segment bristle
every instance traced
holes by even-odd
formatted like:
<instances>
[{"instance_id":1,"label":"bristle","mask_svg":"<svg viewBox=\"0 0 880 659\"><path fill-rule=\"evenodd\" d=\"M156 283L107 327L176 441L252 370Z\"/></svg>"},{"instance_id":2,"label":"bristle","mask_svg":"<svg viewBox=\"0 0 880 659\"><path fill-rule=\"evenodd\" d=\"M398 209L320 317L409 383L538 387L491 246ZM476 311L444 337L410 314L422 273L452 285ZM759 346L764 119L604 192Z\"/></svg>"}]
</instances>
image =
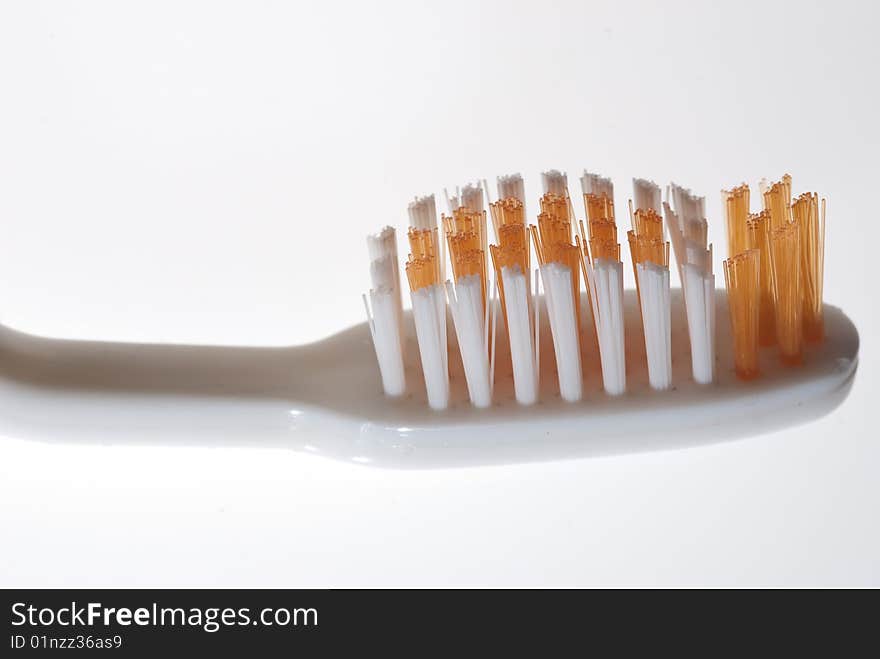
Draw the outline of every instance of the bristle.
<instances>
[{"instance_id":1,"label":"bristle","mask_svg":"<svg viewBox=\"0 0 880 659\"><path fill-rule=\"evenodd\" d=\"M514 197L507 197L490 204L490 210L496 243L501 240L500 232L502 227L509 225L516 226L525 226L525 212L523 202Z\"/></svg>"},{"instance_id":2,"label":"bristle","mask_svg":"<svg viewBox=\"0 0 880 659\"><path fill-rule=\"evenodd\" d=\"M679 273L685 301L693 378L699 384L710 384L714 378L715 348L715 304L714 300L715 280L712 264L712 246L707 244L707 222L704 216L704 199L693 195L682 187L672 184L668 190L675 208L664 202L664 213Z\"/></svg>"},{"instance_id":3,"label":"bristle","mask_svg":"<svg viewBox=\"0 0 880 659\"><path fill-rule=\"evenodd\" d=\"M505 267L517 266L520 273L527 273L531 272L530 262L529 233L526 225L513 223L500 226L498 233L498 244L490 245L490 253L499 286L499 292L503 310L506 318L505 303L505 294L504 283L501 277L501 269Z\"/></svg>"},{"instance_id":4,"label":"bristle","mask_svg":"<svg viewBox=\"0 0 880 659\"><path fill-rule=\"evenodd\" d=\"M615 216L614 205L612 199L603 195L599 196L592 194L585 194L584 199L585 211L588 223L591 225L596 222L606 221L615 224Z\"/></svg>"},{"instance_id":5,"label":"bristle","mask_svg":"<svg viewBox=\"0 0 880 659\"><path fill-rule=\"evenodd\" d=\"M551 170L541 173L543 191L545 195L549 193L562 197L568 197L568 187L567 174L563 173L558 170Z\"/></svg>"},{"instance_id":6,"label":"bristle","mask_svg":"<svg viewBox=\"0 0 880 659\"><path fill-rule=\"evenodd\" d=\"M797 198L792 206L793 219L799 225L801 253L801 290L804 301L803 310L803 318L805 338L813 342L820 341L824 336L823 299L825 215L825 199L820 202L817 193L804 193Z\"/></svg>"},{"instance_id":7,"label":"bristle","mask_svg":"<svg viewBox=\"0 0 880 659\"><path fill-rule=\"evenodd\" d=\"M411 227L418 229L433 229L437 227L437 214L435 198L433 194L422 197L417 197L408 206L408 213Z\"/></svg>"},{"instance_id":8,"label":"bristle","mask_svg":"<svg viewBox=\"0 0 880 659\"><path fill-rule=\"evenodd\" d=\"M487 302L488 282L486 256L486 215L484 211L460 206L451 215L442 217L442 223L448 246L455 283L445 282L471 402L475 407L487 407L491 402L491 384L489 378L489 360Z\"/></svg>"},{"instance_id":9,"label":"bristle","mask_svg":"<svg viewBox=\"0 0 880 659\"><path fill-rule=\"evenodd\" d=\"M590 252L593 262L600 259L610 261L621 261L620 248L620 243L609 241L590 241L589 246Z\"/></svg>"},{"instance_id":10,"label":"bristle","mask_svg":"<svg viewBox=\"0 0 880 659\"><path fill-rule=\"evenodd\" d=\"M538 390L538 372L536 362L536 344L534 338L529 289L531 284L518 263L500 266L500 277L504 309L505 307L513 374L515 396L518 403L524 405L530 405L536 402Z\"/></svg>"},{"instance_id":11,"label":"bristle","mask_svg":"<svg viewBox=\"0 0 880 659\"><path fill-rule=\"evenodd\" d=\"M442 224L446 239L454 276L460 277L464 268L469 272L478 272L483 278L484 288L486 284L485 254L487 245L486 216L485 211L478 211L459 206L450 216L442 216Z\"/></svg>"},{"instance_id":12,"label":"bristle","mask_svg":"<svg viewBox=\"0 0 880 659\"><path fill-rule=\"evenodd\" d=\"M662 195L660 187L650 180L633 178L634 204L635 210L652 210L659 215L662 211Z\"/></svg>"},{"instance_id":13,"label":"bristle","mask_svg":"<svg viewBox=\"0 0 880 659\"><path fill-rule=\"evenodd\" d=\"M370 331L379 366L384 391L386 395L394 397L402 395L406 387L403 360L402 339L402 306L395 230L391 227L385 227L381 232L367 237L372 287L369 293L369 304L366 295L363 296Z\"/></svg>"},{"instance_id":14,"label":"bristle","mask_svg":"<svg viewBox=\"0 0 880 659\"><path fill-rule=\"evenodd\" d=\"M692 365L692 374L694 381L700 384L709 384L713 382L715 370L715 278L710 262L709 267L701 267L689 262L682 266L682 281L688 325Z\"/></svg>"},{"instance_id":15,"label":"bristle","mask_svg":"<svg viewBox=\"0 0 880 659\"><path fill-rule=\"evenodd\" d=\"M660 214L652 209L638 209L634 211L632 229L639 237L650 240L657 240L662 241L663 237L663 223Z\"/></svg>"},{"instance_id":16,"label":"bristle","mask_svg":"<svg viewBox=\"0 0 880 659\"><path fill-rule=\"evenodd\" d=\"M411 229L408 234L412 254L406 264L406 272L410 284L412 304L421 361L429 405L432 409L441 410L448 406L449 396L449 385L446 328L446 299L437 261L437 229Z\"/></svg>"},{"instance_id":17,"label":"bristle","mask_svg":"<svg viewBox=\"0 0 880 659\"><path fill-rule=\"evenodd\" d=\"M576 402L582 398L582 378L581 359L576 305L579 298L579 290L572 291L572 281L579 271L559 262L551 262L541 265L540 270L545 292L545 301L550 322L557 368L560 396L568 402Z\"/></svg>"},{"instance_id":18,"label":"bristle","mask_svg":"<svg viewBox=\"0 0 880 659\"><path fill-rule=\"evenodd\" d=\"M396 314L399 319L402 315L402 305L396 233L394 227L386 226L380 232L367 236L367 242L370 265L371 284L373 289L386 288L393 291L396 299Z\"/></svg>"},{"instance_id":19,"label":"bristle","mask_svg":"<svg viewBox=\"0 0 880 659\"><path fill-rule=\"evenodd\" d=\"M395 311L396 303L395 295L389 289L371 289L369 293L369 305L367 301L367 295L363 295L371 337L379 366L384 393L391 397L397 397L405 393L406 385L402 351L401 346L400 323Z\"/></svg>"},{"instance_id":20,"label":"bristle","mask_svg":"<svg viewBox=\"0 0 880 659\"><path fill-rule=\"evenodd\" d=\"M470 401L477 408L489 407L493 395L491 390L489 352L487 344L488 319L483 300L484 295L482 278L477 274L469 274L456 279L455 285L447 281L446 287L463 365Z\"/></svg>"},{"instance_id":21,"label":"bristle","mask_svg":"<svg viewBox=\"0 0 880 659\"><path fill-rule=\"evenodd\" d=\"M493 293L490 297L489 302L491 309L491 324L489 346L490 371L489 375L490 387L490 397L494 395L496 355L496 339L497 321L499 302L498 298L500 297L497 277L494 281ZM489 314L487 310L487 318Z\"/></svg>"},{"instance_id":22,"label":"bristle","mask_svg":"<svg viewBox=\"0 0 880 659\"><path fill-rule=\"evenodd\" d=\"M690 190L671 182L667 194L677 215L680 220L683 236L688 240L707 248L708 229L705 211L705 198L693 194Z\"/></svg>"},{"instance_id":23,"label":"bristle","mask_svg":"<svg viewBox=\"0 0 880 659\"><path fill-rule=\"evenodd\" d=\"M461 188L456 188L456 193L451 197L446 193L448 210L450 214L461 208L480 213L484 211L484 198L483 189L481 183L469 183Z\"/></svg>"},{"instance_id":24,"label":"bristle","mask_svg":"<svg viewBox=\"0 0 880 659\"><path fill-rule=\"evenodd\" d=\"M637 279L639 284L641 309L644 329L649 381L652 388L661 391L670 388L672 384L671 335L670 275L668 266L662 267L649 261L637 264Z\"/></svg>"},{"instance_id":25,"label":"bristle","mask_svg":"<svg viewBox=\"0 0 880 659\"><path fill-rule=\"evenodd\" d=\"M760 290L759 311L759 345L768 346L776 344L775 315L775 296L772 279L771 258L769 238L770 232L770 215L767 210L759 213L750 215L747 222L748 240L748 248L759 251L759 276L758 286Z\"/></svg>"},{"instance_id":26,"label":"bristle","mask_svg":"<svg viewBox=\"0 0 880 659\"><path fill-rule=\"evenodd\" d=\"M580 223L580 235L585 247L590 244L590 255L593 259L598 258L610 258L614 261L620 257L611 255L616 251L613 246L617 241L617 230L613 198L613 187L608 179L603 179L597 175L585 173L582 179L583 196L587 225L587 232L583 231L583 223ZM593 242L602 253L595 253L593 249Z\"/></svg>"},{"instance_id":27,"label":"bristle","mask_svg":"<svg viewBox=\"0 0 880 659\"><path fill-rule=\"evenodd\" d=\"M579 249L572 241L572 228L569 215L570 207L569 199L552 193L546 193L541 200L542 213L538 217L538 226L532 225L530 229L539 265L554 346L560 394L565 401L574 402L580 400L582 393L582 377L579 335L580 331L579 305L580 297L580 264Z\"/></svg>"},{"instance_id":28,"label":"bristle","mask_svg":"<svg viewBox=\"0 0 880 659\"><path fill-rule=\"evenodd\" d=\"M583 264L590 291L590 296L598 340L604 389L608 395L622 395L626 390L625 342L623 318L623 264L618 260L594 259L591 264L585 257Z\"/></svg>"},{"instance_id":29,"label":"bristle","mask_svg":"<svg viewBox=\"0 0 880 659\"><path fill-rule=\"evenodd\" d=\"M540 213L539 214L550 218L556 223L567 223L568 229L568 236L567 241L571 243L571 231L573 227L574 213L572 202L567 189L567 181L562 174L563 179L557 181L558 185L550 186L558 191L549 191L544 193L539 202Z\"/></svg>"},{"instance_id":30,"label":"bristle","mask_svg":"<svg viewBox=\"0 0 880 659\"><path fill-rule=\"evenodd\" d=\"M770 184L765 179L760 182L764 210L770 213L771 230L779 228L792 222L791 209L791 187L792 177L786 173L780 181Z\"/></svg>"},{"instance_id":31,"label":"bristle","mask_svg":"<svg viewBox=\"0 0 880 659\"><path fill-rule=\"evenodd\" d=\"M616 224L610 220L600 220L590 224L591 229L593 236L589 238L588 243L592 259L602 259L616 261L620 260L620 245L617 241L616 236L617 231Z\"/></svg>"},{"instance_id":32,"label":"bristle","mask_svg":"<svg viewBox=\"0 0 880 659\"><path fill-rule=\"evenodd\" d=\"M659 216L650 211L652 222L640 222L638 218L644 211L635 211L635 229L627 232L627 236L631 251L634 269L636 264L646 261L650 261L662 266L668 266L669 252L669 243L662 238L662 229L659 225Z\"/></svg>"},{"instance_id":33,"label":"bristle","mask_svg":"<svg viewBox=\"0 0 880 659\"><path fill-rule=\"evenodd\" d=\"M759 279L761 261L759 250L751 249L723 261L724 272L727 289L730 320L734 346L735 371L738 377L747 380L752 379L758 375L758 347L760 298Z\"/></svg>"},{"instance_id":34,"label":"bristle","mask_svg":"<svg viewBox=\"0 0 880 659\"><path fill-rule=\"evenodd\" d=\"M512 215L499 215L499 221L505 221L498 228L498 243L490 246L502 310L507 326L514 379L514 388L517 401L524 405L533 404L537 399L538 373L536 365L534 330L530 313L532 296L529 275L531 271L528 231L524 223L520 223L522 205L516 200L511 199L509 205L517 210Z\"/></svg>"},{"instance_id":35,"label":"bristle","mask_svg":"<svg viewBox=\"0 0 880 659\"><path fill-rule=\"evenodd\" d=\"M650 384L656 390L665 390L671 386L671 328L669 260L669 243L663 240L662 220L657 212L650 208L635 210L632 221L633 229L627 233L641 311Z\"/></svg>"},{"instance_id":36,"label":"bristle","mask_svg":"<svg viewBox=\"0 0 880 659\"><path fill-rule=\"evenodd\" d=\"M432 229L420 229L410 228L407 235L410 246L410 256L405 266L411 289L415 290L433 284L439 284L444 280L441 271L441 264L442 256L437 248L438 244L438 232L436 227Z\"/></svg>"},{"instance_id":37,"label":"bristle","mask_svg":"<svg viewBox=\"0 0 880 659\"><path fill-rule=\"evenodd\" d=\"M367 236L367 242L369 258L371 263L397 256L396 239L396 232L394 228L390 226L386 226L378 232Z\"/></svg>"},{"instance_id":38,"label":"bristle","mask_svg":"<svg viewBox=\"0 0 880 659\"><path fill-rule=\"evenodd\" d=\"M620 395L626 391L625 350L623 319L623 265L620 259L620 248L612 198L613 188L608 180L586 172L581 180L587 221L586 231L581 221L575 240L582 271L587 287L588 295L598 342L604 390L610 395Z\"/></svg>"},{"instance_id":39,"label":"bristle","mask_svg":"<svg viewBox=\"0 0 880 659\"><path fill-rule=\"evenodd\" d=\"M568 195L562 195L550 192L543 194L539 202L540 213L555 221L562 222L566 222L570 224L571 218L569 199Z\"/></svg>"},{"instance_id":40,"label":"bristle","mask_svg":"<svg viewBox=\"0 0 880 659\"><path fill-rule=\"evenodd\" d=\"M803 340L820 341L824 333L822 315L822 283L824 260L824 217L820 217L818 194L804 194L791 203L792 177L786 173L778 182L769 183L763 178L760 183L763 211L749 215L748 187L744 185L724 194L727 211L731 265L738 265L737 256L750 249L758 262L752 295L757 299L758 344L766 346L778 344L782 360L786 364L799 364L803 358Z\"/></svg>"},{"instance_id":41,"label":"bristle","mask_svg":"<svg viewBox=\"0 0 880 659\"><path fill-rule=\"evenodd\" d=\"M668 267L669 259L669 242L666 242L661 239L643 235L630 230L627 234L633 257L634 264L641 263L647 261L652 262L662 267Z\"/></svg>"},{"instance_id":42,"label":"bristle","mask_svg":"<svg viewBox=\"0 0 880 659\"><path fill-rule=\"evenodd\" d=\"M725 210L728 245L728 255L732 257L744 252L748 247L747 221L749 216L750 202L750 190L748 185L743 184L730 190L721 191Z\"/></svg>"},{"instance_id":43,"label":"bristle","mask_svg":"<svg viewBox=\"0 0 880 659\"><path fill-rule=\"evenodd\" d=\"M614 194L613 184L610 178L604 178L597 174L591 173L585 170L580 179L583 194L594 196L598 198L604 197L609 200L613 200Z\"/></svg>"},{"instance_id":44,"label":"bristle","mask_svg":"<svg viewBox=\"0 0 880 659\"><path fill-rule=\"evenodd\" d=\"M412 305L421 362L429 406L435 410L445 410L449 402L449 382L446 330L445 291L440 284L432 284L411 291Z\"/></svg>"},{"instance_id":45,"label":"bristle","mask_svg":"<svg viewBox=\"0 0 880 659\"><path fill-rule=\"evenodd\" d=\"M517 173L510 175L497 177L496 181L498 197L500 200L509 199L517 199L521 204L525 205L525 190L523 177Z\"/></svg>"},{"instance_id":46,"label":"bristle","mask_svg":"<svg viewBox=\"0 0 880 659\"><path fill-rule=\"evenodd\" d=\"M802 360L802 343L803 329L802 322L803 300L801 296L801 287L800 266L801 262L800 239L800 226L795 223L789 223L771 230L769 238L773 287L775 302L775 320L777 340L783 362L787 364L799 364Z\"/></svg>"},{"instance_id":47,"label":"bristle","mask_svg":"<svg viewBox=\"0 0 880 659\"><path fill-rule=\"evenodd\" d=\"M492 202L485 181L465 185L446 197L449 212L438 219L434 195L417 198L409 205L408 256L405 269L411 292L415 328L428 403L436 411L448 408L450 401L446 308L448 299L471 405L480 409L492 405L496 357L495 334L499 309L507 332L515 398L522 405L534 404L539 398L541 314L545 308L553 344L560 399L574 403L584 397L583 365L591 350L582 346L581 275L586 283L588 308L595 325L604 391L611 396L627 392L623 300L623 272L611 181L586 171L580 179L586 219L576 218L565 173L552 169L542 174L543 191L535 224L527 225L523 178L517 174L497 179L499 198ZM819 341L824 337L823 302L825 202L812 192L792 200L790 175L775 183L760 182L763 211L750 215L750 190L747 184L722 192L730 254L724 262L736 373L743 380L758 376L759 345L778 344L784 364L799 364L805 357L804 341ZM672 387L670 248L679 271L687 323L693 379L707 385L715 379L715 279L704 199L675 184L668 185L665 204L656 183L633 178L633 202L628 203L631 228L627 233L642 322L649 385L656 391ZM406 392L400 276L395 231L389 227L367 238L372 288L363 298L385 393L397 397ZM490 246L487 218L492 218L494 241ZM446 282L446 253L453 279ZM531 249L535 249L538 268L532 268Z\"/></svg>"},{"instance_id":48,"label":"bristle","mask_svg":"<svg viewBox=\"0 0 880 659\"><path fill-rule=\"evenodd\" d=\"M710 253L708 241L708 224L705 214L705 198L693 194L690 190L672 183L667 188L668 201L663 204L664 215L679 271L684 263L690 263L704 269L711 268L707 262Z\"/></svg>"},{"instance_id":49,"label":"bristle","mask_svg":"<svg viewBox=\"0 0 880 659\"><path fill-rule=\"evenodd\" d=\"M501 303L501 309L505 319L510 343L510 355L513 366L513 382L517 401L525 406L537 401L537 383L538 373L535 364L535 346L531 315L531 283L528 275L531 271L528 231L525 225L522 202L512 197L500 200L492 205L492 218L495 225L498 244L489 246Z\"/></svg>"}]
</instances>

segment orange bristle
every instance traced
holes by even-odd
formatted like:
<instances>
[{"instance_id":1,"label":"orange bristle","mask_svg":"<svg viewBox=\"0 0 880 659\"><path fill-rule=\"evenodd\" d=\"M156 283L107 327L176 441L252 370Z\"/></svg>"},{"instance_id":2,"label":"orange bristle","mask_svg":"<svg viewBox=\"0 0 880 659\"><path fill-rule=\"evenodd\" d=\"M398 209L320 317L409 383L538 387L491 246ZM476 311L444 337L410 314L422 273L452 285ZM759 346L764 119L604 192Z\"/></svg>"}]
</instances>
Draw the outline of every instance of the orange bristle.
<instances>
[{"instance_id":1,"label":"orange bristle","mask_svg":"<svg viewBox=\"0 0 880 659\"><path fill-rule=\"evenodd\" d=\"M820 341L824 336L823 297L824 257L825 199L820 202L817 193L804 193L797 198L792 206L793 218L800 228L801 276L801 293L804 301L803 308L803 321L805 337L808 341Z\"/></svg>"},{"instance_id":2,"label":"orange bristle","mask_svg":"<svg viewBox=\"0 0 880 659\"><path fill-rule=\"evenodd\" d=\"M428 286L441 283L440 264L436 254L437 236L437 229L420 229L410 228L408 232L408 239L411 251L405 267L411 290L415 291Z\"/></svg>"},{"instance_id":3,"label":"orange bristle","mask_svg":"<svg viewBox=\"0 0 880 659\"><path fill-rule=\"evenodd\" d=\"M786 173L781 180L772 184L768 187L762 181L762 194L764 210L768 211L770 215L771 225L771 230L776 229L788 224L792 221L791 210L791 187L792 177Z\"/></svg>"},{"instance_id":4,"label":"orange bristle","mask_svg":"<svg viewBox=\"0 0 880 659\"><path fill-rule=\"evenodd\" d=\"M771 230L769 236L772 276L775 304L775 320L777 340L783 362L787 364L799 364L802 360L802 341L803 333L802 320L803 300L801 296L801 288L800 265L801 261L800 244L800 226L795 223L789 223Z\"/></svg>"},{"instance_id":5,"label":"orange bristle","mask_svg":"<svg viewBox=\"0 0 880 659\"><path fill-rule=\"evenodd\" d=\"M775 297L772 280L770 244L769 246L770 214L766 210L759 213L750 215L747 224L749 249L757 250L759 254L759 280L758 285L760 290L759 311L759 344L767 347L776 343L775 325Z\"/></svg>"},{"instance_id":6,"label":"orange bristle","mask_svg":"<svg viewBox=\"0 0 880 659\"><path fill-rule=\"evenodd\" d=\"M501 240L500 232L502 227L510 225L525 225L524 207L523 202L513 197L509 197L490 204L490 211L494 229L496 240Z\"/></svg>"},{"instance_id":7,"label":"orange bristle","mask_svg":"<svg viewBox=\"0 0 880 659\"><path fill-rule=\"evenodd\" d=\"M615 220L613 201L605 195L583 194L588 224L600 220L609 220L613 223Z\"/></svg>"},{"instance_id":8,"label":"orange bristle","mask_svg":"<svg viewBox=\"0 0 880 659\"><path fill-rule=\"evenodd\" d=\"M728 294L728 301L734 348L735 371L738 377L745 380L754 379L758 374L758 340L760 253L755 249L751 249L738 255L729 258L723 262L724 273Z\"/></svg>"},{"instance_id":9,"label":"orange bristle","mask_svg":"<svg viewBox=\"0 0 880 659\"><path fill-rule=\"evenodd\" d=\"M637 209L632 215L633 229L627 232L627 236L630 249L633 271L637 293L641 296L637 266L648 261L662 267L668 267L670 246L669 242L663 240L663 231L662 218L652 209Z\"/></svg>"},{"instance_id":10,"label":"orange bristle","mask_svg":"<svg viewBox=\"0 0 880 659\"><path fill-rule=\"evenodd\" d=\"M475 274L480 276L483 295L483 304L485 309L488 283L486 267L486 212L473 210L463 207L454 210L452 217L443 215L441 221L445 232L455 282L461 277Z\"/></svg>"},{"instance_id":11,"label":"orange bristle","mask_svg":"<svg viewBox=\"0 0 880 659\"><path fill-rule=\"evenodd\" d=\"M728 191L723 191L725 206L726 225L728 242L728 252L729 256L735 256L748 249L747 222L750 210L750 190L748 185L743 184Z\"/></svg>"}]
</instances>

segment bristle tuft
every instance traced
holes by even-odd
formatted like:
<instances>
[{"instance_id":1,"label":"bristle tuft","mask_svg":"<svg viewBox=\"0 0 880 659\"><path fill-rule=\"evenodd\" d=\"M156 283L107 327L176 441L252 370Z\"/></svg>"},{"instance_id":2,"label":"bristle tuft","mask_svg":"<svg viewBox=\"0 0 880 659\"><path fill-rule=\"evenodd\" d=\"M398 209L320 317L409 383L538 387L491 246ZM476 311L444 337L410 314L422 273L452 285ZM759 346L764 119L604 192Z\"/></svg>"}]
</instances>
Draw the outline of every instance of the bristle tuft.
<instances>
[{"instance_id":1,"label":"bristle tuft","mask_svg":"<svg viewBox=\"0 0 880 659\"><path fill-rule=\"evenodd\" d=\"M754 248L725 260L723 266L728 295L729 313L734 346L734 357L736 374L739 378L747 380L755 378L758 374L758 351L760 296L759 279L761 261L759 251Z\"/></svg>"}]
</instances>

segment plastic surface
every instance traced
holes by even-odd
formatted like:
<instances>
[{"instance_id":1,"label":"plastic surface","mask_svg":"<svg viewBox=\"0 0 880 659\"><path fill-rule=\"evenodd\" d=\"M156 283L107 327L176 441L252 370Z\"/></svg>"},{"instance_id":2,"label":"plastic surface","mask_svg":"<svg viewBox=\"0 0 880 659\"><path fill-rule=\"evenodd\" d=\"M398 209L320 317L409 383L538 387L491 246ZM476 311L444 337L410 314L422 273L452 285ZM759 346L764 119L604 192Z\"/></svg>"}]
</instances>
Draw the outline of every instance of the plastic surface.
<instances>
[{"instance_id":1,"label":"plastic surface","mask_svg":"<svg viewBox=\"0 0 880 659\"><path fill-rule=\"evenodd\" d=\"M596 345L586 301L582 299L584 400L568 404L559 398L551 334L542 315L541 391L538 403L524 408L515 403L503 322L498 325L499 337L494 406L485 410L470 406L454 333L450 331L451 408L435 413L427 405L410 314L405 315L408 394L400 399L385 399L365 322L317 343L299 347L253 348L121 344L70 341L30 337L5 328L0 329L0 428L10 436L49 441L89 441L286 447L366 464L399 467L443 467L561 459L686 447L754 435L818 418L836 407L847 395L857 366L858 331L840 309L825 305L826 341L807 346L803 367L782 367L775 349L761 351L761 378L747 383L734 378L725 292L718 290L716 380L711 386L692 382L681 290L672 291L673 387L660 393L649 388L642 330L634 290L626 293L627 393L613 398L603 393Z\"/></svg>"}]
</instances>

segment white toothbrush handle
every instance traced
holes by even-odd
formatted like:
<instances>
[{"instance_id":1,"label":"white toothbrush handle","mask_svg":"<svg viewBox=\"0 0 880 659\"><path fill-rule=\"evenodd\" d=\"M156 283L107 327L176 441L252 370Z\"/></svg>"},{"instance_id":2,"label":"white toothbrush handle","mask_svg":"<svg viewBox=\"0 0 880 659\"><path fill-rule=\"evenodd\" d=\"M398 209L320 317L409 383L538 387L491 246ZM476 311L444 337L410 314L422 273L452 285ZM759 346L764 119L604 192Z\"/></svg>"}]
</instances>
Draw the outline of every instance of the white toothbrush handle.
<instances>
[{"instance_id":1,"label":"white toothbrush handle","mask_svg":"<svg viewBox=\"0 0 880 659\"><path fill-rule=\"evenodd\" d=\"M199 442L201 437L210 437L213 443L238 436L273 437L282 443L289 442L291 430L296 427L296 417L312 371L327 366L315 362L329 357L317 355L307 347L257 348L132 344L58 340L31 336L0 326L0 430L11 436L44 440L82 435L97 441L142 437L151 442L158 436Z\"/></svg>"}]
</instances>

